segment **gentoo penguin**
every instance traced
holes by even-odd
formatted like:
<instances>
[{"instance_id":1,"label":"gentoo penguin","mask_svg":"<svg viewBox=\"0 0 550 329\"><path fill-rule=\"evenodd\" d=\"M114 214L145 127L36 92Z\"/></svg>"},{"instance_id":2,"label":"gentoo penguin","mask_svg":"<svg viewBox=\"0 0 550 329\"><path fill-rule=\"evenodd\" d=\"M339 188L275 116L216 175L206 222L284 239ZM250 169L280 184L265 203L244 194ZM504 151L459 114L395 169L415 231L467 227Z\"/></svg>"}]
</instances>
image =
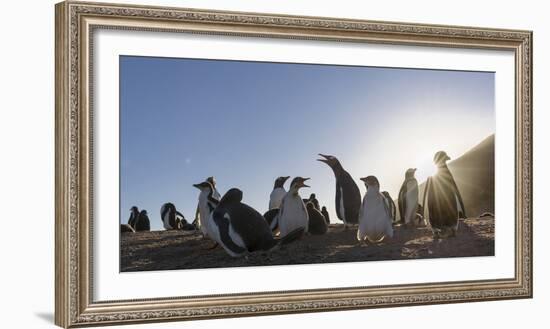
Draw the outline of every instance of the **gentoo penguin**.
<instances>
[{"instance_id":1,"label":"gentoo penguin","mask_svg":"<svg viewBox=\"0 0 550 329\"><path fill-rule=\"evenodd\" d=\"M369 176L360 179L365 182L367 190L363 200L359 217L359 225L357 233L357 240L362 241L367 240L373 243L381 242L386 237L393 238L393 232L392 221L389 210L386 205L385 196L380 191L380 185L378 179L374 176Z\"/></svg>"},{"instance_id":2,"label":"gentoo penguin","mask_svg":"<svg viewBox=\"0 0 550 329\"><path fill-rule=\"evenodd\" d=\"M405 175L405 179L402 185L399 193L398 200L399 210L401 218L400 222L404 223L407 225L416 224L416 217L418 205L418 183L414 175L417 168L411 168L406 171Z\"/></svg>"},{"instance_id":3,"label":"gentoo penguin","mask_svg":"<svg viewBox=\"0 0 550 329\"><path fill-rule=\"evenodd\" d=\"M396 207L395 203L390 195L388 191L383 191L382 194L384 195L386 203L386 205L388 208L390 212L390 217L392 218L392 222L396 222Z\"/></svg>"},{"instance_id":4,"label":"gentoo penguin","mask_svg":"<svg viewBox=\"0 0 550 329\"><path fill-rule=\"evenodd\" d=\"M320 211L316 209L313 202L307 202L306 206L309 219L308 224L308 232L315 235L321 235L326 233L328 229L328 226L325 219L324 215Z\"/></svg>"},{"instance_id":5,"label":"gentoo penguin","mask_svg":"<svg viewBox=\"0 0 550 329\"><path fill-rule=\"evenodd\" d=\"M131 212L130 219L129 217L128 223L134 230L135 228L135 224L139 215L139 211L137 207L136 206L132 206L130 210Z\"/></svg>"},{"instance_id":6,"label":"gentoo penguin","mask_svg":"<svg viewBox=\"0 0 550 329\"><path fill-rule=\"evenodd\" d=\"M146 210L142 210L139 214L135 225L135 231L150 231L150 221Z\"/></svg>"},{"instance_id":7,"label":"gentoo penguin","mask_svg":"<svg viewBox=\"0 0 550 329\"><path fill-rule=\"evenodd\" d=\"M311 202L314 206L315 209L320 211L320 205L317 199L316 200L316 195L315 193L311 193L309 198L303 200L306 205Z\"/></svg>"},{"instance_id":8,"label":"gentoo penguin","mask_svg":"<svg viewBox=\"0 0 550 329\"><path fill-rule=\"evenodd\" d=\"M214 210L212 214L212 226L211 235L213 239L221 245L228 254L234 257L241 256L249 252L270 250L280 243L290 242L290 240L302 234L302 231L296 231L287 236L285 240L275 240L272 235L267 223L260 213L251 207L242 202L243 192L236 188L232 188L222 197L218 205Z\"/></svg>"},{"instance_id":9,"label":"gentoo penguin","mask_svg":"<svg viewBox=\"0 0 550 329\"><path fill-rule=\"evenodd\" d=\"M210 183L212 190L212 198L219 201L221 197L221 196L216 187L216 182L214 177L212 176L206 178L206 182ZM193 222L193 225L195 225L199 227L201 223L199 218L200 216L200 201L197 206L195 214L195 218Z\"/></svg>"},{"instance_id":10,"label":"gentoo penguin","mask_svg":"<svg viewBox=\"0 0 550 329\"><path fill-rule=\"evenodd\" d=\"M263 217L264 217L273 233L277 234L279 230L277 216L279 212L279 208L273 208L264 213Z\"/></svg>"},{"instance_id":11,"label":"gentoo penguin","mask_svg":"<svg viewBox=\"0 0 550 329\"><path fill-rule=\"evenodd\" d=\"M290 176L281 176L276 179L274 183L274 187L270 195L269 208L269 210L279 208L283 198L286 194L286 191L284 187L285 182L289 179Z\"/></svg>"},{"instance_id":12,"label":"gentoo penguin","mask_svg":"<svg viewBox=\"0 0 550 329\"><path fill-rule=\"evenodd\" d=\"M299 194L299 189L303 187L310 187L304 183L310 178L295 177L292 181L289 190L284 197L275 220L276 220L279 228L281 238L283 238L290 233L298 229L303 228L306 233L308 229L308 221L309 219L306 207L302 199Z\"/></svg>"},{"instance_id":13,"label":"gentoo penguin","mask_svg":"<svg viewBox=\"0 0 550 329\"><path fill-rule=\"evenodd\" d=\"M131 226L128 224L120 224L121 233L125 233L126 232L130 233L134 233L135 231L132 226Z\"/></svg>"},{"instance_id":14,"label":"gentoo penguin","mask_svg":"<svg viewBox=\"0 0 550 329\"><path fill-rule=\"evenodd\" d=\"M179 222L176 218L176 209L173 203L166 203L161 206L160 214L161 212L161 219L163 223L163 227L167 230L174 230L179 228Z\"/></svg>"},{"instance_id":15,"label":"gentoo penguin","mask_svg":"<svg viewBox=\"0 0 550 329\"><path fill-rule=\"evenodd\" d=\"M197 229L196 228L194 224L189 224L183 214L176 210L176 222L178 225L178 229L183 230L189 231Z\"/></svg>"},{"instance_id":16,"label":"gentoo penguin","mask_svg":"<svg viewBox=\"0 0 550 329\"><path fill-rule=\"evenodd\" d=\"M438 151L434 157L434 162L437 167L437 173L433 176L428 178L426 185L426 189L423 208L431 226L435 238L455 236L458 226L458 219L467 216L462 198L452 174L449 169L446 163L451 158L443 151Z\"/></svg>"},{"instance_id":17,"label":"gentoo penguin","mask_svg":"<svg viewBox=\"0 0 550 329\"><path fill-rule=\"evenodd\" d=\"M330 219L329 214L325 206L323 206L321 210L321 212L323 215L328 226L329 223L330 225Z\"/></svg>"},{"instance_id":18,"label":"gentoo penguin","mask_svg":"<svg viewBox=\"0 0 550 329\"><path fill-rule=\"evenodd\" d=\"M361 207L361 197L359 189L355 182L349 173L345 171L337 158L330 155L318 154L325 159L318 159L318 161L324 162L333 170L336 180L336 193L335 202L337 217L344 222L346 228L348 224L354 224L358 222L359 215L359 211Z\"/></svg>"},{"instance_id":19,"label":"gentoo penguin","mask_svg":"<svg viewBox=\"0 0 550 329\"><path fill-rule=\"evenodd\" d=\"M198 198L199 222L200 229L204 237L210 237L210 225L212 220L210 215L219 203L219 199L215 199L215 189L209 181L204 181L204 182L197 184L192 185L201 191Z\"/></svg>"}]
</instances>

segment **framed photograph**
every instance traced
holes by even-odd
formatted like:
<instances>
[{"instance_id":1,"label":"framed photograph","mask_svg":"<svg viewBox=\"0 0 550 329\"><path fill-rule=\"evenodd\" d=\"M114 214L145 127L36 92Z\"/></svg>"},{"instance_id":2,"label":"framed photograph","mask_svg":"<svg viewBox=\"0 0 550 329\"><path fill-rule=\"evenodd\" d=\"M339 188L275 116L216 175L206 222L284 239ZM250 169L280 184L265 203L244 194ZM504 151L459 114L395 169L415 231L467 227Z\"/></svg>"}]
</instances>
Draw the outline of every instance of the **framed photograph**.
<instances>
[{"instance_id":1,"label":"framed photograph","mask_svg":"<svg viewBox=\"0 0 550 329\"><path fill-rule=\"evenodd\" d=\"M524 298L532 297L532 32L473 27L448 26L78 2L68 1L56 4L56 324L63 327L184 320Z\"/></svg>"}]
</instances>

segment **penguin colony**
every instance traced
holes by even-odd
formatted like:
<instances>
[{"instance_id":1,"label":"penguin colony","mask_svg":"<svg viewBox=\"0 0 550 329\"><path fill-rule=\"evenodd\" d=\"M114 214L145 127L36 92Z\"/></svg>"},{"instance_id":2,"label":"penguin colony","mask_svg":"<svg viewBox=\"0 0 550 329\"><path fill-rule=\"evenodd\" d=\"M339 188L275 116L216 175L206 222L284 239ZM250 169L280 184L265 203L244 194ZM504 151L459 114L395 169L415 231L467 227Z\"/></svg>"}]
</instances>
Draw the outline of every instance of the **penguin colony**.
<instances>
[{"instance_id":1,"label":"penguin colony","mask_svg":"<svg viewBox=\"0 0 550 329\"><path fill-rule=\"evenodd\" d=\"M267 252L298 239L307 234L320 235L327 233L330 220L326 205L321 206L314 193L303 199L299 191L310 186L305 183L310 179L300 176L293 178L287 191L284 186L291 176L280 176L275 179L268 205L268 211L262 215L243 201L243 192L236 188L230 188L223 196L218 192L214 177L208 177L205 181L192 185L199 190L198 203L193 223L189 223L171 202L161 205L160 216L164 230L198 230L204 239L210 239L215 243L213 247L221 246L231 257L237 257L258 251ZM467 218L463 201L453 176L446 163L450 158L443 150L434 155L434 162L438 172L427 180L422 206L419 202L419 190L414 167L407 170L397 199L398 207L387 191L380 192L380 183L376 177L371 175L359 179L365 183L366 192L362 200L359 187L337 158L331 155L319 154L321 158L317 160L329 166L335 176L335 208L338 219L344 223L344 230L353 225L357 225L357 241L376 244L393 237L395 225L415 226L422 225L430 225L435 239L451 237L456 235L460 218ZM150 222L147 211L134 206L130 210L130 216L127 224L121 224L121 232L150 231Z\"/></svg>"}]
</instances>

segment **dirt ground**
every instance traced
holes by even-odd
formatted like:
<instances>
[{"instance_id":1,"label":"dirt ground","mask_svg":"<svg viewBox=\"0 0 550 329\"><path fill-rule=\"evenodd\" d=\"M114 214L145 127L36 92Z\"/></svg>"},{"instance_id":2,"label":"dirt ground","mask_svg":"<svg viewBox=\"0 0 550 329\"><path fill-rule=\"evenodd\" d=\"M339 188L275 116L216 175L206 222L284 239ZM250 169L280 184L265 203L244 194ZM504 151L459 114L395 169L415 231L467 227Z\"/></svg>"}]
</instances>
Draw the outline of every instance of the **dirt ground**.
<instances>
[{"instance_id":1,"label":"dirt ground","mask_svg":"<svg viewBox=\"0 0 550 329\"><path fill-rule=\"evenodd\" d=\"M326 235L308 235L289 244L267 252L256 252L240 258L232 258L220 246L210 249L214 245L211 240L203 239L197 231L160 231L129 233L121 233L121 272L136 271L206 268L298 264L327 263L411 259L453 257L494 256L494 217L470 218L460 222L457 237L434 241L429 227L414 227L396 226L393 238L376 245L360 243L356 240L356 227L350 227L345 231L342 224L331 224Z\"/></svg>"}]
</instances>

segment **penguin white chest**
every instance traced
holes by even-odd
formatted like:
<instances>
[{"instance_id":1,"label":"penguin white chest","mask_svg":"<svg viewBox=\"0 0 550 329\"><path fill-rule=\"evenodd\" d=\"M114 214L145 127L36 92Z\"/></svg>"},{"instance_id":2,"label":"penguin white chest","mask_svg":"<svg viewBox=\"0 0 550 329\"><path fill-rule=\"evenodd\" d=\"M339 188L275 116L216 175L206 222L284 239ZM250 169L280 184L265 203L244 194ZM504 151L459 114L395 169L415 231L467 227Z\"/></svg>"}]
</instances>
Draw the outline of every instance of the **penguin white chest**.
<instances>
[{"instance_id":1,"label":"penguin white chest","mask_svg":"<svg viewBox=\"0 0 550 329\"><path fill-rule=\"evenodd\" d=\"M286 194L286 190L282 187L278 187L273 190L270 195L269 209L273 209L280 208L283 199Z\"/></svg>"},{"instance_id":2,"label":"penguin white chest","mask_svg":"<svg viewBox=\"0 0 550 329\"><path fill-rule=\"evenodd\" d=\"M166 213L163 219L163 227L167 230L171 230L173 229L169 222L169 215L167 214Z\"/></svg>"},{"instance_id":3,"label":"penguin white chest","mask_svg":"<svg viewBox=\"0 0 550 329\"><path fill-rule=\"evenodd\" d=\"M279 226L281 237L285 236L289 233L299 228L304 228L307 232L309 217L307 211L302 199L299 194L293 195L291 193L287 193L282 202L281 210L279 214Z\"/></svg>"},{"instance_id":4,"label":"penguin white chest","mask_svg":"<svg viewBox=\"0 0 550 329\"><path fill-rule=\"evenodd\" d=\"M371 194L369 190L363 200L359 221L359 226L357 234L357 239L361 241L366 238L373 242L381 241L385 236L392 237L393 235L393 229L391 221L392 221L385 203L385 199L383 195L374 191Z\"/></svg>"},{"instance_id":5,"label":"penguin white chest","mask_svg":"<svg viewBox=\"0 0 550 329\"><path fill-rule=\"evenodd\" d=\"M211 230L212 229L210 223L213 220L210 216L212 212L209 205L208 198L209 193L204 191L199 194L199 216L201 233L206 236L212 237Z\"/></svg>"}]
</instances>

